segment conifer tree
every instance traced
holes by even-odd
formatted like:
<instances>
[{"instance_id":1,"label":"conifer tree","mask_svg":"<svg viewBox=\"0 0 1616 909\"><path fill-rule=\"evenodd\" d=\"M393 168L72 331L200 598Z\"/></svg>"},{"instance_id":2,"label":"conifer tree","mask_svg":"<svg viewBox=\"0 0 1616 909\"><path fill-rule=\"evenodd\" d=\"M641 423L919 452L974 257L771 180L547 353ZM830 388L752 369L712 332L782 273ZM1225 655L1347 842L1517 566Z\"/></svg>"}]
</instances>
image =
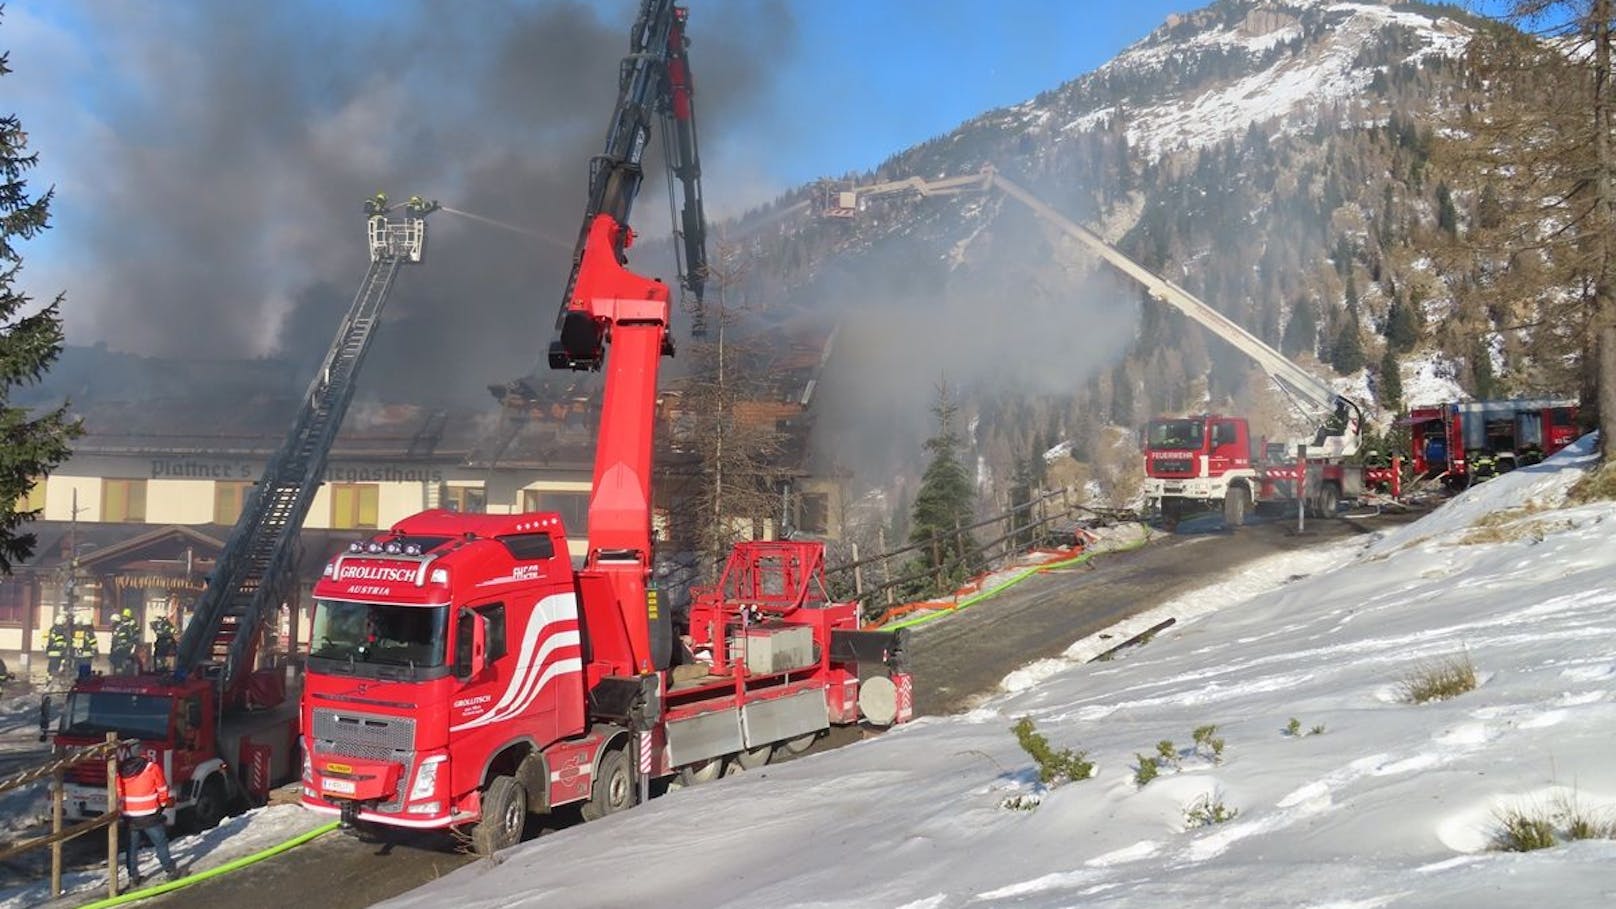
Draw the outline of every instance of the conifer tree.
<instances>
[{"instance_id":1,"label":"conifer tree","mask_svg":"<svg viewBox=\"0 0 1616 909\"><path fill-rule=\"evenodd\" d=\"M32 556L37 538L22 528L39 515L26 507L29 490L70 455L69 441L82 431L65 404L41 413L11 404L10 389L38 382L62 350L63 333L59 310L64 297L58 294L48 306L34 307L30 297L14 288L23 262L17 243L31 239L47 228L53 189L38 196L28 196L25 174L37 164L38 156L27 152L27 135L16 115L0 116L0 433L0 573L9 574L16 564ZM0 54L0 77L10 72L7 54Z\"/></svg>"},{"instance_id":2,"label":"conifer tree","mask_svg":"<svg viewBox=\"0 0 1616 909\"><path fill-rule=\"evenodd\" d=\"M1395 411L1401 410L1403 390L1401 384L1399 364L1395 351L1388 344L1381 359L1379 367L1379 397L1381 406L1386 410Z\"/></svg>"},{"instance_id":3,"label":"conifer tree","mask_svg":"<svg viewBox=\"0 0 1616 909\"><path fill-rule=\"evenodd\" d=\"M911 514L910 542L919 546L919 557L927 570L929 578L938 584L947 585L962 579L978 566L980 554L968 528L974 521L976 497L970 474L960 457L961 440L957 432L958 408L945 380L939 384L936 402L932 410L937 420L937 433L926 441L924 447L931 457L916 494Z\"/></svg>"},{"instance_id":4,"label":"conifer tree","mask_svg":"<svg viewBox=\"0 0 1616 909\"><path fill-rule=\"evenodd\" d=\"M1305 297L1297 301L1286 324L1281 343L1282 352L1291 357L1314 351L1317 340L1317 322L1312 303Z\"/></svg>"}]
</instances>

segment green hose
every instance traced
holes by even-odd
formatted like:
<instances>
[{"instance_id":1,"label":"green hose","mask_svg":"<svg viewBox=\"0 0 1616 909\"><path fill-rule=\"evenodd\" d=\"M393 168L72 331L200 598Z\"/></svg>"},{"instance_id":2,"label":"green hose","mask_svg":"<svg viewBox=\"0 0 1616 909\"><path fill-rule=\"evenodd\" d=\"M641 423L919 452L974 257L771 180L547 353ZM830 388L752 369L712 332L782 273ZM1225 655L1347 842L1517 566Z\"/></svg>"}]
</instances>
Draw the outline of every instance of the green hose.
<instances>
[{"instance_id":1,"label":"green hose","mask_svg":"<svg viewBox=\"0 0 1616 909\"><path fill-rule=\"evenodd\" d=\"M101 909L151 897L186 887L230 872L274 856L306 843L339 827L339 821L332 821L262 851L234 859L226 863L180 879L128 892L87 904L79 909Z\"/></svg>"},{"instance_id":2,"label":"green hose","mask_svg":"<svg viewBox=\"0 0 1616 909\"><path fill-rule=\"evenodd\" d=\"M1031 567L1000 584L976 594L952 606L889 625L884 628L897 629L920 625L964 609L997 595L1026 580L1045 571L1082 564L1100 553L1086 551L1073 558ZM1140 548L1150 542L1147 536L1141 540L1106 550L1106 552L1122 552Z\"/></svg>"}]
</instances>

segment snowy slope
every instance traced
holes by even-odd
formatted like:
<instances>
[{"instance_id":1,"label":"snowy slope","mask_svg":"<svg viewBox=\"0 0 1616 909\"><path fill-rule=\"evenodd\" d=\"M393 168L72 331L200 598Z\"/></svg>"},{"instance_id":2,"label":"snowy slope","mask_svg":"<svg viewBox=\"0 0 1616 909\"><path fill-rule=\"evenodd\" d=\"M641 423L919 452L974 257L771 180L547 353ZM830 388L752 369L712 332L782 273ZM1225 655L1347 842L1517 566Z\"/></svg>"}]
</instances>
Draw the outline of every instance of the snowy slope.
<instances>
[{"instance_id":1,"label":"snowy slope","mask_svg":"<svg viewBox=\"0 0 1616 909\"><path fill-rule=\"evenodd\" d=\"M1565 509L1554 504L1591 459L1587 442L1557 458L1488 483L1402 531L1334 552L1329 564L1283 556L1209 589L1175 628L1115 662L1070 663L964 716L926 720L848 748L675 793L633 811L528 843L387 904L394 907L461 906L871 907L1240 905L1245 906L1516 906L1532 898L1553 905L1609 905L1616 894L1616 842L1603 838L1520 855L1489 850L1499 812L1513 808L1549 813L1565 802L1598 819L1616 817L1616 769L1608 761L1609 731L1616 722L1616 659L1608 645L1616 628L1616 525L1608 503ZM1084 749L1098 766L1097 778L1044 790L1008 728L1029 715L1056 746ZM1399 701L1399 682L1424 660L1467 653L1482 679L1477 691L1417 706ZM1141 788L1134 781L1135 754L1151 752L1170 739L1181 764ZM1226 823L1189 829L1185 810L1206 796L1239 813ZM1192 753L1191 731L1210 723L1226 743L1221 764ZM1017 795L1041 801L1031 812L1003 807ZM1304 734L1285 733L1293 717Z\"/></svg>"},{"instance_id":2,"label":"snowy slope","mask_svg":"<svg viewBox=\"0 0 1616 909\"><path fill-rule=\"evenodd\" d=\"M1243 133L1252 123L1280 120L1289 133L1307 129L1317 121L1317 113L1337 103L1354 101L1370 84L1378 69L1359 63L1360 55L1390 27L1400 28L1410 37L1399 63L1415 63L1428 56L1457 57L1463 53L1473 32L1469 27L1447 16L1398 8L1371 0L1288 0L1279 3L1245 4L1247 15L1232 22L1218 19L1216 9L1165 25L1074 85L1141 79L1160 88L1162 97L1153 101L1128 100L1124 107L1129 144L1150 159L1179 149L1203 147ZM1045 101L1030 101L1004 112L1003 126L1044 131L1053 122L1060 133L1079 133L1109 124L1119 108L1113 102L1058 108ZM1177 83L1178 74L1209 53L1242 62L1245 70L1191 89ZM1318 35L1308 35L1305 21L1329 23Z\"/></svg>"}]
</instances>

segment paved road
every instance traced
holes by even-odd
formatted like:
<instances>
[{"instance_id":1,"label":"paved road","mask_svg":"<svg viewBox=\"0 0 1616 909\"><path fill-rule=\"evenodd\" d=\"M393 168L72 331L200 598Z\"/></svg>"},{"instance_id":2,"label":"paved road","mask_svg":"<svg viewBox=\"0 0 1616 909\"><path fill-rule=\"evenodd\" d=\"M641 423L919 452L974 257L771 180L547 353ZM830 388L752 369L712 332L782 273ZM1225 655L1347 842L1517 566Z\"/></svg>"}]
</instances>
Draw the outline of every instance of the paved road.
<instances>
[{"instance_id":1,"label":"paved road","mask_svg":"<svg viewBox=\"0 0 1616 909\"><path fill-rule=\"evenodd\" d=\"M1097 556L1088 568L1045 574L1022 583L1001 596L915 630L910 648L918 711L925 714L954 713L994 690L1005 674L1030 661L1059 654L1072 643L1135 612L1190 591L1251 560L1406 523L1416 516L1386 515L1368 519L1311 522L1308 534L1298 535L1289 521L1263 521L1230 534L1213 517L1184 522L1179 533L1134 551ZM389 847L332 834L279 858L152 900L149 905L170 909L280 909L301 904L327 909L361 909L442 876L475 859L432 837L409 837ZM857 738L857 732L838 731L824 745L832 748Z\"/></svg>"}]
</instances>

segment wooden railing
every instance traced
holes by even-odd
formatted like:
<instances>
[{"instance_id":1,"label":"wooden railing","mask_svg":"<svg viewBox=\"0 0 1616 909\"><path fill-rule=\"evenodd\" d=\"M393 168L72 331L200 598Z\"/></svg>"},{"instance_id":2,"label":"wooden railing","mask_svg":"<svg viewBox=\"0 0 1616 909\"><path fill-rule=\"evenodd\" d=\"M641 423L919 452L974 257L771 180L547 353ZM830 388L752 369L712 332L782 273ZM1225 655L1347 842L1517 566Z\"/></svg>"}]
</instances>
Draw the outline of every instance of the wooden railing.
<instances>
[{"instance_id":1,"label":"wooden railing","mask_svg":"<svg viewBox=\"0 0 1616 909\"><path fill-rule=\"evenodd\" d=\"M51 882L50 897L54 899L62 894L62 845L67 841L102 828L107 830L108 897L118 896L118 829L117 769L119 741L115 733L108 732L105 743L70 750L41 765L0 779L0 793L46 779L51 780L51 833L0 846L0 860L41 847L51 847ZM88 762L104 762L106 767L107 793L106 810L96 817L68 826L64 819L64 779L69 768Z\"/></svg>"}]
</instances>

